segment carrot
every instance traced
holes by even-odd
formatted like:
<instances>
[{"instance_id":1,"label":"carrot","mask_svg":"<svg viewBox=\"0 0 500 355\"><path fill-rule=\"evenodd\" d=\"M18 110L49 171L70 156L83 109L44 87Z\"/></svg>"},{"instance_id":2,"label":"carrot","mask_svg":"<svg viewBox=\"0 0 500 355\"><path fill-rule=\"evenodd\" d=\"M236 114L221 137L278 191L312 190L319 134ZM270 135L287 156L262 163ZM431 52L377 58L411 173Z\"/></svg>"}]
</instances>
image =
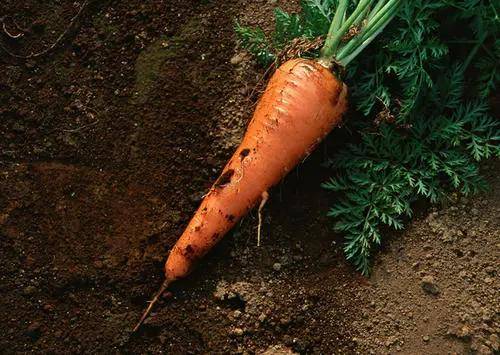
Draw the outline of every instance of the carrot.
<instances>
[{"instance_id":1,"label":"carrot","mask_svg":"<svg viewBox=\"0 0 500 355\"><path fill-rule=\"evenodd\" d=\"M206 254L259 200L272 186L276 184L322 140L340 120L347 106L347 87L332 74L329 70L314 60L296 59L284 63L273 75L258 105L241 143L204 199L182 235L171 251L165 266L165 277L170 282L188 275L196 261Z\"/></svg>"},{"instance_id":2,"label":"carrot","mask_svg":"<svg viewBox=\"0 0 500 355\"><path fill-rule=\"evenodd\" d=\"M320 141L338 124L347 108L347 86L332 73L332 50L337 47L335 37L330 37L325 44L323 56L318 60L300 58L287 61L277 69L271 78L259 102L241 143L204 199L182 235L172 249L165 265L165 281L142 316L134 331L138 328L162 293L171 283L188 275L199 260L213 248L236 223L261 200L261 208L267 199L268 190L275 185L292 169L309 154ZM356 11L371 1L361 0L358 6L351 16L359 16ZM342 24L334 19L332 25L338 26Z\"/></svg>"}]
</instances>

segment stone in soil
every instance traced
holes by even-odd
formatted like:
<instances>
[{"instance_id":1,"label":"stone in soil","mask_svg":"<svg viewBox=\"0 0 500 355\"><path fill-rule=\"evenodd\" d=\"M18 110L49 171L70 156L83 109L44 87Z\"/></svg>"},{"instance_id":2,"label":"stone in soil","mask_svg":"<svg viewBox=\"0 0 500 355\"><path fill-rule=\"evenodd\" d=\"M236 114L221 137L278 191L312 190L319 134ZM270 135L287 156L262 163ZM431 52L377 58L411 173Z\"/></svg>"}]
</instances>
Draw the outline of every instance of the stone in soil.
<instances>
[{"instance_id":1,"label":"stone in soil","mask_svg":"<svg viewBox=\"0 0 500 355\"><path fill-rule=\"evenodd\" d=\"M441 292L438 286L435 281L433 276L425 276L422 278L421 285L422 289L428 294L437 295Z\"/></svg>"}]
</instances>

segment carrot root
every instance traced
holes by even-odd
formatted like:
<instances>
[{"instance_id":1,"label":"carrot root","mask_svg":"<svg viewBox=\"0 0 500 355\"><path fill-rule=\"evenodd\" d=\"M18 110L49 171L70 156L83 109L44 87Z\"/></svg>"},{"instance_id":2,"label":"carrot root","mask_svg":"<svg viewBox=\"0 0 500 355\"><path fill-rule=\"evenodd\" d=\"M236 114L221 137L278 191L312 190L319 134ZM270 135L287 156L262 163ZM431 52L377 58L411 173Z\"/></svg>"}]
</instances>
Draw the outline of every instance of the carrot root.
<instances>
[{"instance_id":1,"label":"carrot root","mask_svg":"<svg viewBox=\"0 0 500 355\"><path fill-rule=\"evenodd\" d=\"M258 221L257 240L257 245L259 248L260 244L261 237L262 219L262 210L267 202L269 197L269 193L266 191L264 191L261 196L262 199L259 206L258 211Z\"/></svg>"},{"instance_id":2,"label":"carrot root","mask_svg":"<svg viewBox=\"0 0 500 355\"><path fill-rule=\"evenodd\" d=\"M143 313L139 321L133 329L132 332L135 333L140 327L148 316L154 306L159 299L161 295L165 292L169 285L170 285L171 281L167 279L166 278L157 292L156 292L151 300L152 301L148 301L149 305Z\"/></svg>"}]
</instances>

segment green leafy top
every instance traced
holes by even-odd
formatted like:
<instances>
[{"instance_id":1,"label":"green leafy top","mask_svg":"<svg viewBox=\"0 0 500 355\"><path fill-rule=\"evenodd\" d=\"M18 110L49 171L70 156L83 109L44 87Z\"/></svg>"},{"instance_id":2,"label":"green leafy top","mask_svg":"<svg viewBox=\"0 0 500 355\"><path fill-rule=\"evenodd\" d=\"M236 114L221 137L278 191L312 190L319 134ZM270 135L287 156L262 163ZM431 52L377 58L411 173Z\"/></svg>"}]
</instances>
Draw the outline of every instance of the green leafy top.
<instances>
[{"instance_id":1,"label":"green leafy top","mask_svg":"<svg viewBox=\"0 0 500 355\"><path fill-rule=\"evenodd\" d=\"M380 34L385 27L395 16L402 0L361 0L355 4L346 0L302 0L301 5L302 11L298 14L288 14L279 8L275 8L275 30L272 36L272 41L268 41L262 29L243 27L236 23L236 31L240 36L245 47L254 54L262 64L267 65L275 60L277 56L276 52L284 49L293 39L300 38L313 39L320 36L325 36L325 43L320 53L320 60L328 66L334 61L344 66L357 56L364 48ZM354 28L357 33L353 36L347 36Z\"/></svg>"},{"instance_id":2,"label":"green leafy top","mask_svg":"<svg viewBox=\"0 0 500 355\"><path fill-rule=\"evenodd\" d=\"M412 203L419 198L426 198L433 202L443 201L453 189L468 194L483 190L486 185L479 172L478 161L500 154L500 127L498 121L491 116L488 99L498 86L500 47L498 2L485 0L414 0L404 2L395 19L371 45L364 48L366 54L349 63L344 79L351 91L350 105L361 114L348 117L345 126L352 138L348 144L327 160L327 165L333 169L333 177L322 186L335 194L329 214L335 221L335 229L345 235L345 254L364 275L370 271L370 258L375 247L383 242L383 231L387 228L402 229L405 221L412 216ZM339 9L341 1L302 1L302 12L296 15L280 14L276 19L281 30L274 34L269 42L262 31L258 47L267 54L257 58L265 65L278 59L278 54L296 36L311 38L326 35L334 15L332 8ZM321 52L315 50L302 54L309 57L319 57ZM250 30L239 26L238 34ZM256 52L243 41L243 45L251 51ZM340 48L345 48L347 42L341 41ZM354 12L353 5L347 11Z\"/></svg>"}]
</instances>

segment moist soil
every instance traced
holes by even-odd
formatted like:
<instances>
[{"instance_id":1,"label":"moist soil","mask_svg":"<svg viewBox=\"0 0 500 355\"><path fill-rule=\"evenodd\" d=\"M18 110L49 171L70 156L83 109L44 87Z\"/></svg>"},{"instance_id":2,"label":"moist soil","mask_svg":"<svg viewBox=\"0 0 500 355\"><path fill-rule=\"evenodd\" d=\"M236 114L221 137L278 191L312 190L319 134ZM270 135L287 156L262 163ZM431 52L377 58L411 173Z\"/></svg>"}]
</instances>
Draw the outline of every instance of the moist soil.
<instances>
[{"instance_id":1,"label":"moist soil","mask_svg":"<svg viewBox=\"0 0 500 355\"><path fill-rule=\"evenodd\" d=\"M248 215L200 265L188 279L172 286L172 298L163 299L137 334L130 333L150 297L162 282L162 268L167 254L240 139L264 81L264 71L238 48L233 29L234 20L269 28L272 8L279 5L292 10L297 2L227 0L223 1L54 1L49 2L4 0L0 6L0 18L12 38L1 32L0 83L0 348L2 353L248 353L284 354L299 353L356 353L457 354L498 352L499 320L498 280L500 189L498 163L484 166L493 191L469 200L456 196L442 208L423 208L403 234L388 235L388 242L377 256L371 278L360 276L342 257L342 237L334 234L325 214L333 198L318 186L330 175L320 164L343 140L340 128L274 190L265 211L262 247L256 247L256 212ZM53 51L28 59L13 58L4 51L26 55L45 50L65 31L82 4L86 6Z\"/></svg>"}]
</instances>

